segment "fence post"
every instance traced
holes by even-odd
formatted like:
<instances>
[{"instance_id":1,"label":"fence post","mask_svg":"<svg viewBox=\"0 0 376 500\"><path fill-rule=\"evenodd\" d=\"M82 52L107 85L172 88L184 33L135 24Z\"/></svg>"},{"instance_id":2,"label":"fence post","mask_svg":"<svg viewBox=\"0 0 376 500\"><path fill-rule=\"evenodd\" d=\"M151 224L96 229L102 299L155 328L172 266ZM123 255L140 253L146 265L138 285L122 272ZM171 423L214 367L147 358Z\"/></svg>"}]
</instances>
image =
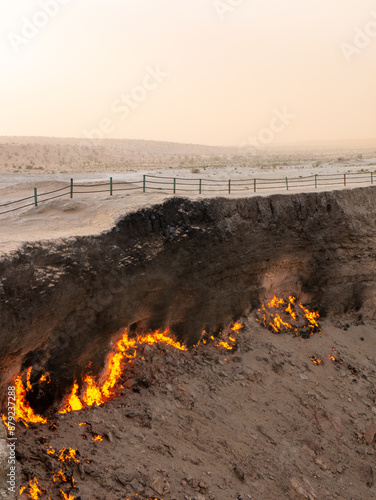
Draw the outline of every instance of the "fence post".
<instances>
[{"instance_id":1,"label":"fence post","mask_svg":"<svg viewBox=\"0 0 376 500\"><path fill-rule=\"evenodd\" d=\"M73 180L71 177L70 182L70 198L73 198Z\"/></svg>"},{"instance_id":2,"label":"fence post","mask_svg":"<svg viewBox=\"0 0 376 500\"><path fill-rule=\"evenodd\" d=\"M173 194L176 194L176 178L174 178L173 181Z\"/></svg>"},{"instance_id":3,"label":"fence post","mask_svg":"<svg viewBox=\"0 0 376 500\"><path fill-rule=\"evenodd\" d=\"M286 189L288 190L289 189L288 184L288 178L287 177L285 178L286 184Z\"/></svg>"},{"instance_id":4,"label":"fence post","mask_svg":"<svg viewBox=\"0 0 376 500\"><path fill-rule=\"evenodd\" d=\"M143 193L147 192L146 191L146 175L143 175Z\"/></svg>"},{"instance_id":5,"label":"fence post","mask_svg":"<svg viewBox=\"0 0 376 500\"><path fill-rule=\"evenodd\" d=\"M254 180L254 192L256 192L256 177Z\"/></svg>"},{"instance_id":6,"label":"fence post","mask_svg":"<svg viewBox=\"0 0 376 500\"><path fill-rule=\"evenodd\" d=\"M37 188L34 188L34 205L37 206L38 206L37 195Z\"/></svg>"},{"instance_id":7,"label":"fence post","mask_svg":"<svg viewBox=\"0 0 376 500\"><path fill-rule=\"evenodd\" d=\"M199 194L201 194L202 190L202 179L199 179Z\"/></svg>"},{"instance_id":8,"label":"fence post","mask_svg":"<svg viewBox=\"0 0 376 500\"><path fill-rule=\"evenodd\" d=\"M315 174L315 189L317 189L317 174Z\"/></svg>"},{"instance_id":9,"label":"fence post","mask_svg":"<svg viewBox=\"0 0 376 500\"><path fill-rule=\"evenodd\" d=\"M228 183L228 193L231 194L231 180L229 180Z\"/></svg>"},{"instance_id":10,"label":"fence post","mask_svg":"<svg viewBox=\"0 0 376 500\"><path fill-rule=\"evenodd\" d=\"M344 174L344 186L346 186L346 174Z\"/></svg>"},{"instance_id":11,"label":"fence post","mask_svg":"<svg viewBox=\"0 0 376 500\"><path fill-rule=\"evenodd\" d=\"M113 177L110 177L110 193L111 197L113 193L112 178Z\"/></svg>"}]
</instances>

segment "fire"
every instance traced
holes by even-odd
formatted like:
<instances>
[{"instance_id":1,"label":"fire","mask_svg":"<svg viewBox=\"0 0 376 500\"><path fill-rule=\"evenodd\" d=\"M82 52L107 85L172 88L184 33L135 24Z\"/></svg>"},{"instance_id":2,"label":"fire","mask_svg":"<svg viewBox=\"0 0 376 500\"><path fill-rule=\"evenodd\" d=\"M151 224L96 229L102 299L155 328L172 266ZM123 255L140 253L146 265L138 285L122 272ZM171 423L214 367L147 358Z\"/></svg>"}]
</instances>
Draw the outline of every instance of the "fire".
<instances>
[{"instance_id":1,"label":"fire","mask_svg":"<svg viewBox=\"0 0 376 500\"><path fill-rule=\"evenodd\" d=\"M88 373L81 381L75 380L71 391L59 413L62 414L83 409L95 405L99 406L116 396L121 377L124 371L125 363L130 363L136 356L142 345L165 344L181 351L188 351L187 347L174 339L167 328L163 331L157 330L152 333L139 334L134 338L129 337L127 329L117 342L114 351L109 358L106 370L98 380ZM46 423L47 419L34 413L27 400L27 393L33 389L31 381L32 367L29 367L26 372L19 375L16 379L14 384L16 388L16 421L22 420L27 427L28 422L39 423ZM211 338L216 346L233 351L236 341L234 334L245 326L238 322L231 327L232 334L226 339ZM39 383L49 384L51 380L50 373L45 373L39 379ZM275 297L275 303L283 301ZM23 381L23 376L26 381L26 387ZM6 420L2 419L7 426ZM207 342L206 338L203 343Z\"/></svg>"},{"instance_id":2,"label":"fire","mask_svg":"<svg viewBox=\"0 0 376 500\"><path fill-rule=\"evenodd\" d=\"M22 420L27 427L27 422L38 423L47 423L47 419L39 415L35 414L33 410L27 401L26 396L26 390L23 384L21 374L15 380L14 384L15 386L15 396L16 406L15 413L17 422ZM30 382L31 366L27 373L27 385L31 387Z\"/></svg>"},{"instance_id":3,"label":"fire","mask_svg":"<svg viewBox=\"0 0 376 500\"><path fill-rule=\"evenodd\" d=\"M33 500L39 500L40 497L43 493L39 486L38 481L36 477L34 477L34 479L29 482L28 489L28 493L29 497Z\"/></svg>"},{"instance_id":4,"label":"fire","mask_svg":"<svg viewBox=\"0 0 376 500\"><path fill-rule=\"evenodd\" d=\"M319 325L317 321L320 313L307 309L302 303L296 304L296 298L290 295L287 301L274 295L272 299L258 310L259 316L256 320L262 323L265 328L268 328L275 333L288 332L292 331L298 336L306 337L316 332L320 333L319 330Z\"/></svg>"},{"instance_id":5,"label":"fire","mask_svg":"<svg viewBox=\"0 0 376 500\"><path fill-rule=\"evenodd\" d=\"M75 500L75 497L69 494L64 493L61 489L60 492L61 493L64 500Z\"/></svg>"},{"instance_id":6,"label":"fire","mask_svg":"<svg viewBox=\"0 0 376 500\"><path fill-rule=\"evenodd\" d=\"M77 395L79 387L77 383L77 381L75 381L73 386L72 391L63 410L59 411L60 414L64 414L68 412L74 411L78 411L84 408L84 406Z\"/></svg>"},{"instance_id":7,"label":"fire","mask_svg":"<svg viewBox=\"0 0 376 500\"><path fill-rule=\"evenodd\" d=\"M235 332L240 330L241 329L245 328L243 327L245 326L240 323L235 323L231 328L231 330Z\"/></svg>"},{"instance_id":8,"label":"fire","mask_svg":"<svg viewBox=\"0 0 376 500\"><path fill-rule=\"evenodd\" d=\"M343 364L343 360L339 357L339 353L338 352L335 348L332 348L333 353L334 353L338 355L336 358L334 355L330 355L328 356L331 361L341 364Z\"/></svg>"},{"instance_id":9,"label":"fire","mask_svg":"<svg viewBox=\"0 0 376 500\"><path fill-rule=\"evenodd\" d=\"M309 359L311 359L313 363L318 365L323 364L323 361L315 356L314 356Z\"/></svg>"},{"instance_id":10,"label":"fire","mask_svg":"<svg viewBox=\"0 0 376 500\"><path fill-rule=\"evenodd\" d=\"M99 442L103 441L103 436L101 435L95 435L92 439L92 441Z\"/></svg>"},{"instance_id":11,"label":"fire","mask_svg":"<svg viewBox=\"0 0 376 500\"><path fill-rule=\"evenodd\" d=\"M27 371L26 378L26 386L28 391L32 390L31 382L30 382L32 367L29 367Z\"/></svg>"},{"instance_id":12,"label":"fire","mask_svg":"<svg viewBox=\"0 0 376 500\"><path fill-rule=\"evenodd\" d=\"M63 471L61 470L57 471L59 472L53 474L53 481L55 482L59 481L66 482L67 480Z\"/></svg>"},{"instance_id":13,"label":"fire","mask_svg":"<svg viewBox=\"0 0 376 500\"><path fill-rule=\"evenodd\" d=\"M169 331L168 329L163 332L161 332L158 330L152 334L147 334L143 336L137 336L139 343L144 344L152 345L159 342L164 343L172 346L179 350L185 351L189 350L185 346L180 343L173 340L169 335Z\"/></svg>"},{"instance_id":14,"label":"fire","mask_svg":"<svg viewBox=\"0 0 376 500\"><path fill-rule=\"evenodd\" d=\"M3 413L2 418L3 422L8 431L10 430L14 430L12 425L8 423L7 418Z\"/></svg>"},{"instance_id":15,"label":"fire","mask_svg":"<svg viewBox=\"0 0 376 500\"><path fill-rule=\"evenodd\" d=\"M48 385L51 381L51 378L49 373L45 373L47 374L43 374L40 379L40 382L46 382Z\"/></svg>"},{"instance_id":16,"label":"fire","mask_svg":"<svg viewBox=\"0 0 376 500\"><path fill-rule=\"evenodd\" d=\"M215 346L228 350L233 350L236 345L236 339L233 335L245 326L240 323L236 322L230 329L230 330L235 333L228 335L227 341L219 338L214 337L214 335L208 336L205 330L202 333L203 338L198 343L195 347L196 347L202 342L205 346L210 340L213 341ZM223 337L224 334L220 331L218 336Z\"/></svg>"},{"instance_id":17,"label":"fire","mask_svg":"<svg viewBox=\"0 0 376 500\"><path fill-rule=\"evenodd\" d=\"M76 457L77 451L77 450L69 448L68 449L64 448L63 449L59 451L58 461L63 462L71 462L78 463L81 461Z\"/></svg>"},{"instance_id":18,"label":"fire","mask_svg":"<svg viewBox=\"0 0 376 500\"><path fill-rule=\"evenodd\" d=\"M186 347L172 338L168 329L162 332L158 330L151 334L137 335L137 339L130 338L126 329L121 338L116 344L116 349L114 354L110 357L105 378L102 383L97 382L92 376L88 375L84 378L81 399L78 395L79 387L77 381L75 382L71 393L66 402L64 408L58 413L65 413L78 410L95 405L99 406L111 399L116 395L116 387L123 372L124 362L133 360L136 356L140 346L145 344L152 345L156 343L163 343L183 351L187 351Z\"/></svg>"}]
</instances>

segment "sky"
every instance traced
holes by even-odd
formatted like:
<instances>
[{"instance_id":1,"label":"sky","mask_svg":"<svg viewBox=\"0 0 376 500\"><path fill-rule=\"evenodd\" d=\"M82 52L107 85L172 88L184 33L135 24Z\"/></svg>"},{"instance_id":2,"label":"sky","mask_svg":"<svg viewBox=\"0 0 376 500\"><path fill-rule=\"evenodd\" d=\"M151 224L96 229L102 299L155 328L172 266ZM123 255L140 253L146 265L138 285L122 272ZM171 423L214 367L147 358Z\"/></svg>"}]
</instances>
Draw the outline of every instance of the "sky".
<instances>
[{"instance_id":1,"label":"sky","mask_svg":"<svg viewBox=\"0 0 376 500\"><path fill-rule=\"evenodd\" d=\"M2 0L0 6L0 136L19 136L90 137L142 139L226 146L268 145L301 142L376 138L376 0L163 0Z\"/></svg>"}]
</instances>

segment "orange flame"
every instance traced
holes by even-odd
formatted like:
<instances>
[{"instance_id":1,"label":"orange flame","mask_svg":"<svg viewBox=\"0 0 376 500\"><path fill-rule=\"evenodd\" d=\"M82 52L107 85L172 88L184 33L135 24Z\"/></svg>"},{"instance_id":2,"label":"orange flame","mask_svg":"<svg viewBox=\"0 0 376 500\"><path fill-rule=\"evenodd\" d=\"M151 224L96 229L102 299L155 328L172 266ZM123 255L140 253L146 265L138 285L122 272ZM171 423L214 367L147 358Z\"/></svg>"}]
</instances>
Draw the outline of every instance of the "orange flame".
<instances>
[{"instance_id":1,"label":"orange flame","mask_svg":"<svg viewBox=\"0 0 376 500\"><path fill-rule=\"evenodd\" d=\"M64 500L75 500L75 497L69 494L64 493L61 489L60 492L61 493Z\"/></svg>"},{"instance_id":2,"label":"orange flame","mask_svg":"<svg viewBox=\"0 0 376 500\"><path fill-rule=\"evenodd\" d=\"M41 494L42 495L43 494L42 490L39 487L38 481L36 477L34 477L34 479L29 482L29 488L28 493L29 497L33 500L39 500Z\"/></svg>"},{"instance_id":3,"label":"orange flame","mask_svg":"<svg viewBox=\"0 0 376 500\"><path fill-rule=\"evenodd\" d=\"M46 382L48 385L51 381L51 378L49 373L45 373L47 374L43 374L40 379L40 382Z\"/></svg>"},{"instance_id":4,"label":"orange flame","mask_svg":"<svg viewBox=\"0 0 376 500\"><path fill-rule=\"evenodd\" d=\"M2 418L3 422L8 431L13 431L14 429L14 428L11 423L10 425L7 420L7 418L3 413Z\"/></svg>"},{"instance_id":5,"label":"orange flame","mask_svg":"<svg viewBox=\"0 0 376 500\"><path fill-rule=\"evenodd\" d=\"M317 320L319 317L319 313L310 311L300 303L296 306L296 298L290 294L288 302L281 298L277 298L275 294L274 296L266 305L262 304L260 309L258 309L264 327L270 327L276 333L280 333L284 331L294 331L296 335L300 335L300 329L299 324L302 324L301 318L311 330L312 335L319 327ZM261 321L258 317L256 321ZM270 308L273 312L269 312ZM281 310L280 314L277 310ZM298 306L300 309L296 310ZM301 310L300 314L297 313Z\"/></svg>"},{"instance_id":6,"label":"orange flame","mask_svg":"<svg viewBox=\"0 0 376 500\"><path fill-rule=\"evenodd\" d=\"M63 410L59 411L60 414L64 414L73 411L78 411L84 408L84 406L80 400L77 394L79 387L77 383L77 381L75 381L73 386L72 391Z\"/></svg>"},{"instance_id":7,"label":"orange flame","mask_svg":"<svg viewBox=\"0 0 376 500\"><path fill-rule=\"evenodd\" d=\"M57 471L59 472L53 474L53 481L55 482L59 481L66 482L67 480L63 471L61 470Z\"/></svg>"},{"instance_id":8,"label":"orange flame","mask_svg":"<svg viewBox=\"0 0 376 500\"><path fill-rule=\"evenodd\" d=\"M95 435L92 439L92 441L99 442L103 441L103 436L101 435Z\"/></svg>"},{"instance_id":9,"label":"orange flame","mask_svg":"<svg viewBox=\"0 0 376 500\"><path fill-rule=\"evenodd\" d=\"M185 351L189 350L185 346L178 342L173 340L169 335L169 331L168 329L163 332L156 331L152 334L147 334L143 336L137 336L139 343L144 344L152 345L159 342L164 343L172 346L179 350Z\"/></svg>"},{"instance_id":10,"label":"orange flame","mask_svg":"<svg viewBox=\"0 0 376 500\"><path fill-rule=\"evenodd\" d=\"M31 375L32 367L29 367L27 371L26 378L26 386L28 391L32 390L32 386L30 381Z\"/></svg>"},{"instance_id":11,"label":"orange flame","mask_svg":"<svg viewBox=\"0 0 376 500\"><path fill-rule=\"evenodd\" d=\"M23 384L21 374L16 379L14 384L15 386L15 393L16 407L15 409L16 421L22 420L27 427L27 422L38 423L47 423L47 419L39 415L35 414L33 410L30 406L26 399L26 392L25 388ZM30 385L30 380L31 366L27 373L27 385Z\"/></svg>"},{"instance_id":12,"label":"orange flame","mask_svg":"<svg viewBox=\"0 0 376 500\"><path fill-rule=\"evenodd\" d=\"M179 350L188 351L185 346L171 338L169 330L162 332L158 330L151 334L137 335L137 339L129 338L127 329L116 345L116 350L109 360L105 380L101 384L95 381L94 378L88 375L84 379L84 384L82 398L82 402L78 395L78 385L76 381L63 409L58 413L66 413L72 411L76 411L84 408L84 404L89 407L95 405L99 406L115 396L115 388L123 372L123 367L125 359L129 361L135 358L139 347L144 344L152 345L156 343L163 343L174 347Z\"/></svg>"},{"instance_id":13,"label":"orange flame","mask_svg":"<svg viewBox=\"0 0 376 500\"><path fill-rule=\"evenodd\" d=\"M97 381L90 375L86 375L82 382L75 381L71 391L59 413L63 414L95 405L99 406L116 396L116 388L122 375L125 362L129 362L135 358L139 349L143 345L150 345L161 343L182 351L188 351L187 347L172 338L170 331L167 329L163 331L157 330L153 333L139 334L136 339L128 337L128 331L126 330L116 344L115 352L109 358L104 377ZM32 367L29 367L26 374L26 390L22 381L22 374L17 377L15 382L18 407L16 411L18 420L22 419L27 426L27 422L46 423L47 419L35 414L26 399L27 391L32 390L31 379ZM235 347L236 338L230 334L228 341L224 341L212 338L216 346L231 350ZM39 382L51 383L50 375L46 373L40 377ZM234 333L245 327L240 323L236 323L230 328Z\"/></svg>"},{"instance_id":14,"label":"orange flame","mask_svg":"<svg viewBox=\"0 0 376 500\"><path fill-rule=\"evenodd\" d=\"M231 328L231 330L235 332L239 330L245 328L243 327L245 326L240 323L236 322Z\"/></svg>"},{"instance_id":15,"label":"orange flame","mask_svg":"<svg viewBox=\"0 0 376 500\"><path fill-rule=\"evenodd\" d=\"M318 364L323 364L323 361L315 356L314 356L310 358L313 362L315 364L320 365Z\"/></svg>"},{"instance_id":16,"label":"orange flame","mask_svg":"<svg viewBox=\"0 0 376 500\"><path fill-rule=\"evenodd\" d=\"M81 461L76 457L77 451L77 450L69 448L68 449L64 448L58 452L59 454L58 461L63 462L71 462L78 463Z\"/></svg>"}]
</instances>

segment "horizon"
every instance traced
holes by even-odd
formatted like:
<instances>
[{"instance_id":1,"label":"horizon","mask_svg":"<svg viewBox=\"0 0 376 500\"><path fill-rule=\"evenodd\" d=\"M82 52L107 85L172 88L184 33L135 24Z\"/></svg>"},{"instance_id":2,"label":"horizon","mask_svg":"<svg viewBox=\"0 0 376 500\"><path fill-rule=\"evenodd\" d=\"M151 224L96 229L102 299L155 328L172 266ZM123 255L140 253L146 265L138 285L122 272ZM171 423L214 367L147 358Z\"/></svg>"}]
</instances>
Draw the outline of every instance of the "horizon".
<instances>
[{"instance_id":1,"label":"horizon","mask_svg":"<svg viewBox=\"0 0 376 500\"><path fill-rule=\"evenodd\" d=\"M252 149L252 146L241 148L235 144L231 145L209 144L177 141L159 140L144 138L131 138L127 137L119 138L115 138L109 137L89 139L84 137L62 136L30 135L22 135L18 136L12 135L0 135L0 140L10 139L25 140L36 140L40 139L63 140L84 141L90 144L98 144L113 141L129 141L138 142L159 143L186 146L192 146L233 150L236 149L245 153ZM267 145L258 152L262 153L273 152L273 150L301 147L303 150L315 147L322 148L328 147L329 149L334 148L346 149L345 144L350 144L349 149L371 149L376 148L376 137L374 138L359 138L333 139L321 140L313 139L305 141L278 143Z\"/></svg>"},{"instance_id":2,"label":"horizon","mask_svg":"<svg viewBox=\"0 0 376 500\"><path fill-rule=\"evenodd\" d=\"M165 142L258 150L314 143L370 141L376 126L376 103L371 98L376 82L376 72L373 65L376 48L376 7L373 1L361 0L355 5L345 5L339 0L333 0L330 5L322 0L287 0L282 5L278 0L252 1L209 0L205 3L193 0L187 5L162 0L158 3L111 0L105 4L97 0L23 0L14 4L8 0L0 6L2 37L0 44L2 115L0 135L6 137L100 138Z\"/></svg>"}]
</instances>

